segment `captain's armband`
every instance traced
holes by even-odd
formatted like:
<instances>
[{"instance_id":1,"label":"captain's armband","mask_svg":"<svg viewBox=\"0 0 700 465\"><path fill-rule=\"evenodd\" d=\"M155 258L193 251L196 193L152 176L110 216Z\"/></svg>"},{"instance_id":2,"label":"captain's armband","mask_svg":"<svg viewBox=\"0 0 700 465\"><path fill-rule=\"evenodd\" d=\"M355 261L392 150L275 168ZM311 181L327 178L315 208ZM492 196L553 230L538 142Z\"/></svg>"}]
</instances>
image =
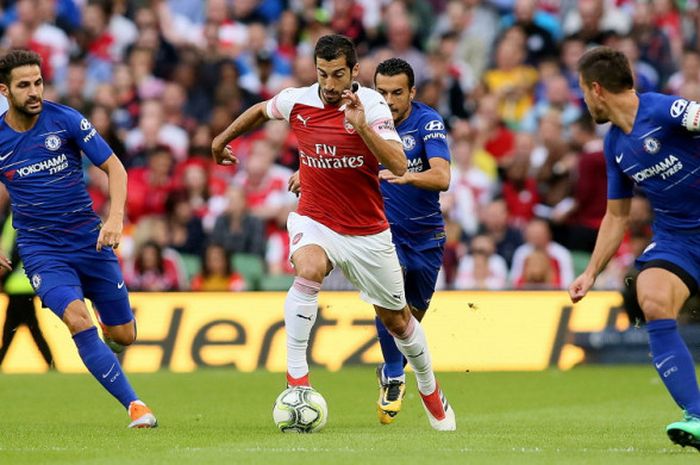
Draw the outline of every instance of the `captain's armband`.
<instances>
[{"instance_id":1,"label":"captain's armband","mask_svg":"<svg viewBox=\"0 0 700 465\"><path fill-rule=\"evenodd\" d=\"M682 122L683 126L690 131L700 131L700 103L694 101L690 101L686 109Z\"/></svg>"}]
</instances>

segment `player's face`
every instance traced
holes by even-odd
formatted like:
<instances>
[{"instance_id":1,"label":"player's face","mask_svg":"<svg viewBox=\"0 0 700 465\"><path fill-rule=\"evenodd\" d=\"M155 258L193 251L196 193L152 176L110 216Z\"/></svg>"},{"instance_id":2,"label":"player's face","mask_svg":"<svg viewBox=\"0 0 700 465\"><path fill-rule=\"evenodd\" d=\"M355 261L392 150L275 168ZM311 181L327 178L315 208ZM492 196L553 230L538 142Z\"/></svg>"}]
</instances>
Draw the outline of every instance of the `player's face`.
<instances>
[{"instance_id":1,"label":"player's face","mask_svg":"<svg viewBox=\"0 0 700 465\"><path fill-rule=\"evenodd\" d=\"M594 82L591 86L587 86L583 80L579 75L579 85L583 92L584 96L584 100L592 117L597 124L603 124L608 122L609 120L605 107L600 97L600 92L601 90L600 85Z\"/></svg>"},{"instance_id":2,"label":"player's face","mask_svg":"<svg viewBox=\"0 0 700 465\"><path fill-rule=\"evenodd\" d=\"M397 124L401 122L408 116L412 101L415 96L416 91L415 87L409 89L408 75L402 73L392 76L377 74L375 80L375 88L385 99L391 111L394 122Z\"/></svg>"},{"instance_id":3,"label":"player's face","mask_svg":"<svg viewBox=\"0 0 700 465\"><path fill-rule=\"evenodd\" d=\"M322 100L326 103L332 105L336 105L340 104L342 92L351 88L352 83L359 71L359 65L356 63L352 70L348 67L345 56L340 57L329 61L317 57L316 64L317 78L320 90Z\"/></svg>"},{"instance_id":4,"label":"player's face","mask_svg":"<svg viewBox=\"0 0 700 465\"><path fill-rule=\"evenodd\" d=\"M39 66L33 65L27 65L15 68L11 71L9 87L6 85L0 85L0 90L7 99L10 106L21 113L31 117L40 113L43 106L43 93L44 87L43 80Z\"/></svg>"}]
</instances>

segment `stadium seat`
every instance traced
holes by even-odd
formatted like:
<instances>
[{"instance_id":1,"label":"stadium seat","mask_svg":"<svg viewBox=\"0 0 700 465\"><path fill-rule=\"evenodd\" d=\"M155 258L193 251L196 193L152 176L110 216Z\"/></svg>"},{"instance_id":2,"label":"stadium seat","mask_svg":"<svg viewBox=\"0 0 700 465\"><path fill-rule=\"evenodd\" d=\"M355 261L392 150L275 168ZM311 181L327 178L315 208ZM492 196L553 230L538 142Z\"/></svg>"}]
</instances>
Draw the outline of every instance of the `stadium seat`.
<instances>
[{"instance_id":1,"label":"stadium seat","mask_svg":"<svg viewBox=\"0 0 700 465\"><path fill-rule=\"evenodd\" d=\"M574 270L575 276L579 276L586 268L591 257L590 253L583 251L571 251L572 259Z\"/></svg>"},{"instance_id":2,"label":"stadium seat","mask_svg":"<svg viewBox=\"0 0 700 465\"><path fill-rule=\"evenodd\" d=\"M192 278L196 275L201 272L201 259L198 255L190 254L181 254L182 263L184 267L187 278L188 283L192 282Z\"/></svg>"},{"instance_id":3,"label":"stadium seat","mask_svg":"<svg viewBox=\"0 0 700 465\"><path fill-rule=\"evenodd\" d=\"M265 265L263 260L260 256L252 254L247 254L239 253L232 256L231 261L232 267L244 277L247 284L248 290L259 290L260 282L265 274Z\"/></svg>"},{"instance_id":4,"label":"stadium seat","mask_svg":"<svg viewBox=\"0 0 700 465\"><path fill-rule=\"evenodd\" d=\"M288 274L282 274L280 275L268 275L264 276L260 283L260 289L264 291L287 291L291 286L294 280L294 275Z\"/></svg>"}]
</instances>

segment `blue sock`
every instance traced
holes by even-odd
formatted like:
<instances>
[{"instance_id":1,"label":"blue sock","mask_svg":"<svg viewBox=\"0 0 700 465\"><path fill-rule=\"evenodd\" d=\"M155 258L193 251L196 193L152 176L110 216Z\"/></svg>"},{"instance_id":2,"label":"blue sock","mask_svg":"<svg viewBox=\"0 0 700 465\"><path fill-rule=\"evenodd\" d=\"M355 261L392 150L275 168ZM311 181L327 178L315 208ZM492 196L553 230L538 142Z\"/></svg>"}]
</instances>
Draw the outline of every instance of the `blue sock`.
<instances>
[{"instance_id":1,"label":"blue sock","mask_svg":"<svg viewBox=\"0 0 700 465\"><path fill-rule=\"evenodd\" d=\"M114 354L98 337L97 328L93 327L75 334L73 337L80 356L88 370L102 385L106 390L116 398L127 408L131 402L138 399L122 370L118 360Z\"/></svg>"},{"instance_id":2,"label":"blue sock","mask_svg":"<svg viewBox=\"0 0 700 465\"><path fill-rule=\"evenodd\" d=\"M671 319L653 320L647 324L647 328L653 363L667 389L678 405L689 413L700 417L700 393L696 377L695 366L691 355L686 345L678 332L676 320Z\"/></svg>"},{"instance_id":3,"label":"blue sock","mask_svg":"<svg viewBox=\"0 0 700 465\"><path fill-rule=\"evenodd\" d=\"M394 340L394 338L388 331L378 317L374 317L381 349L385 361L384 370L384 376L388 378L397 378L404 375L404 371L405 361L403 355L398 348Z\"/></svg>"}]
</instances>

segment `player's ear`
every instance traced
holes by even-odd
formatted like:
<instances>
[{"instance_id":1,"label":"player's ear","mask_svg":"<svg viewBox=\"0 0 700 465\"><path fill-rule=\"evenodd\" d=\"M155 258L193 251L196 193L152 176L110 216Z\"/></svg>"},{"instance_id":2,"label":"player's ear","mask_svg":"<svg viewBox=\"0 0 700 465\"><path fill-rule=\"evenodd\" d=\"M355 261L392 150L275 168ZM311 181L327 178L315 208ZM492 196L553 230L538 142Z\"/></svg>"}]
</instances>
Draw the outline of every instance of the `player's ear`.
<instances>
[{"instance_id":1,"label":"player's ear","mask_svg":"<svg viewBox=\"0 0 700 465\"><path fill-rule=\"evenodd\" d=\"M415 86L411 88L409 92L409 100L412 101L414 100L417 92L416 88Z\"/></svg>"},{"instance_id":2,"label":"player's ear","mask_svg":"<svg viewBox=\"0 0 700 465\"><path fill-rule=\"evenodd\" d=\"M10 97L9 96L9 88L6 84L2 83L0 83L0 94L1 94L6 98Z\"/></svg>"},{"instance_id":3,"label":"player's ear","mask_svg":"<svg viewBox=\"0 0 700 465\"><path fill-rule=\"evenodd\" d=\"M353 67L351 71L351 74L353 78L353 80L358 77L359 73L359 63L356 63Z\"/></svg>"}]
</instances>

